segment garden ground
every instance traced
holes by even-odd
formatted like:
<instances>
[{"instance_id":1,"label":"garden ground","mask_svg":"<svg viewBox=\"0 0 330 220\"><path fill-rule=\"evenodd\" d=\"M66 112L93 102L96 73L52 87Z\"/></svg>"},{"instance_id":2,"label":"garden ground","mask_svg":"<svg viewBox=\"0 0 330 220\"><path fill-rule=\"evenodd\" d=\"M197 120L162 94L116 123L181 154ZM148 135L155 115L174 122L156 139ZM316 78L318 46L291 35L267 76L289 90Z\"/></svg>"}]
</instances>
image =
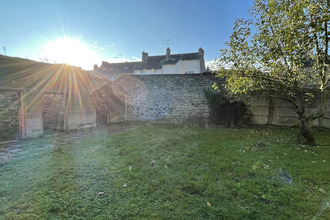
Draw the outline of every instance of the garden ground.
<instances>
[{"instance_id":1,"label":"garden ground","mask_svg":"<svg viewBox=\"0 0 330 220\"><path fill-rule=\"evenodd\" d=\"M42 138L0 145L0 213L0 219L314 219L330 219L330 135L328 130L315 134L318 146L313 148L295 144L297 130L292 128L242 129L231 129L217 128L205 129L172 125L155 125L151 124L130 126L125 123L95 130L83 131L73 134L48 134Z\"/></svg>"}]
</instances>

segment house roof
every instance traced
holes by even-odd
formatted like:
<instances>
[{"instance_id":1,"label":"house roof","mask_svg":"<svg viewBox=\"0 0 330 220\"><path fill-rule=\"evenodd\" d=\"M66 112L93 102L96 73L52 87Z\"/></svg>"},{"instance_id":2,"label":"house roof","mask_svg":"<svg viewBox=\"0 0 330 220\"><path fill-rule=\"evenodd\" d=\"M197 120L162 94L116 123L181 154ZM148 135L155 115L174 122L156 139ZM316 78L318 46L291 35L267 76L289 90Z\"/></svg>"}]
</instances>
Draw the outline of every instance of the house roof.
<instances>
[{"instance_id":1,"label":"house roof","mask_svg":"<svg viewBox=\"0 0 330 220\"><path fill-rule=\"evenodd\" d=\"M151 56L146 59L141 68L142 69L158 69L162 68L163 65L174 64L175 64L181 60L196 60L200 59L199 53L186 53L184 54L171 54L168 60L166 60L166 55L156 56Z\"/></svg>"},{"instance_id":2,"label":"house roof","mask_svg":"<svg viewBox=\"0 0 330 220\"><path fill-rule=\"evenodd\" d=\"M134 73L134 70L155 69L161 69L163 65L171 65L175 64L181 60L197 60L201 59L201 55L198 52L196 53L171 54L168 60L166 59L166 55L152 56L148 56L148 57L145 61L137 62L114 63L110 63L103 61L101 66L96 70L99 72L105 74L113 74Z\"/></svg>"},{"instance_id":3,"label":"house roof","mask_svg":"<svg viewBox=\"0 0 330 220\"><path fill-rule=\"evenodd\" d=\"M134 70L139 68L142 64L142 62L133 62L115 63L110 63L103 61L101 66L98 68L98 72L106 74L111 74L116 73L120 74L125 73L134 73Z\"/></svg>"}]
</instances>

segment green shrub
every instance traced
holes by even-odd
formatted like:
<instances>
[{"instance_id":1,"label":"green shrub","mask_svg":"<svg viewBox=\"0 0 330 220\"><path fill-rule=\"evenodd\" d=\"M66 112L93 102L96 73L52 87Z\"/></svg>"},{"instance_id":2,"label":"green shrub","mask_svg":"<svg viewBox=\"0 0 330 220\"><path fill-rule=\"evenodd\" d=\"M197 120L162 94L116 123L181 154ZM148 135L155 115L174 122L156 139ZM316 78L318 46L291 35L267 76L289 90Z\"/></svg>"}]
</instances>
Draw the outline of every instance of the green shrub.
<instances>
[{"instance_id":1,"label":"green shrub","mask_svg":"<svg viewBox=\"0 0 330 220\"><path fill-rule=\"evenodd\" d=\"M218 89L216 90L210 89L206 90L203 90L208 103L210 110L210 118L211 122L217 125L223 125L227 127L241 127L245 125L248 119L246 114L247 108L244 102L235 100L231 97L229 95L224 89Z\"/></svg>"}]
</instances>

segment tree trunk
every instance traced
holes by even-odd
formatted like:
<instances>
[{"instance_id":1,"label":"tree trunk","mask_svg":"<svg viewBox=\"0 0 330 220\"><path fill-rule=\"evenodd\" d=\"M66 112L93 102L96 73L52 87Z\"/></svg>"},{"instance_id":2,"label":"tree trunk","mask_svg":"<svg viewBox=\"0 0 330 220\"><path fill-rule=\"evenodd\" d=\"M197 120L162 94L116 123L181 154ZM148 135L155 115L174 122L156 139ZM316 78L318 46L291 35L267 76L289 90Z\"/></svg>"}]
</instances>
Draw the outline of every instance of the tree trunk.
<instances>
[{"instance_id":1,"label":"tree trunk","mask_svg":"<svg viewBox=\"0 0 330 220\"><path fill-rule=\"evenodd\" d=\"M327 90L325 90L321 92L320 107L319 107L320 109L319 110L322 115L319 119L319 127L324 127L323 123L324 113L326 112L327 100Z\"/></svg>"},{"instance_id":2,"label":"tree trunk","mask_svg":"<svg viewBox=\"0 0 330 220\"><path fill-rule=\"evenodd\" d=\"M315 146L316 145L312 128L311 124L309 120L304 120L300 118L300 127L297 139L297 141L299 144L303 144L311 146Z\"/></svg>"}]
</instances>

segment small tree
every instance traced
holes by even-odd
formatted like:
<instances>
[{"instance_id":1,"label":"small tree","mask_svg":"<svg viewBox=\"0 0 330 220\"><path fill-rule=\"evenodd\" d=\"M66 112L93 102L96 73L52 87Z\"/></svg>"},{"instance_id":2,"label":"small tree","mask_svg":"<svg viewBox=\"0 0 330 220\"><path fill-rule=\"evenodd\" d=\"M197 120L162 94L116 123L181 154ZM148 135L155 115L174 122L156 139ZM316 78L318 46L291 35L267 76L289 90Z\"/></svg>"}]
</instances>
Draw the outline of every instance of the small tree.
<instances>
[{"instance_id":1,"label":"small tree","mask_svg":"<svg viewBox=\"0 0 330 220\"><path fill-rule=\"evenodd\" d=\"M310 145L315 145L314 138L310 122L323 116L326 110L327 94L330 79L329 66L329 42L330 32L329 28L330 12L330 4L328 0L255 0L254 5L251 10L252 19L248 20L238 19L235 23L234 30L227 44L228 49L222 49L218 64L222 66L218 74L226 78L227 88L232 94L239 94L246 93L250 94L261 93L290 102L296 113L300 122L300 129L297 142ZM305 111L309 101L316 98L321 100L317 111L309 114ZM224 66L229 66L231 70L225 70Z\"/></svg>"}]
</instances>

